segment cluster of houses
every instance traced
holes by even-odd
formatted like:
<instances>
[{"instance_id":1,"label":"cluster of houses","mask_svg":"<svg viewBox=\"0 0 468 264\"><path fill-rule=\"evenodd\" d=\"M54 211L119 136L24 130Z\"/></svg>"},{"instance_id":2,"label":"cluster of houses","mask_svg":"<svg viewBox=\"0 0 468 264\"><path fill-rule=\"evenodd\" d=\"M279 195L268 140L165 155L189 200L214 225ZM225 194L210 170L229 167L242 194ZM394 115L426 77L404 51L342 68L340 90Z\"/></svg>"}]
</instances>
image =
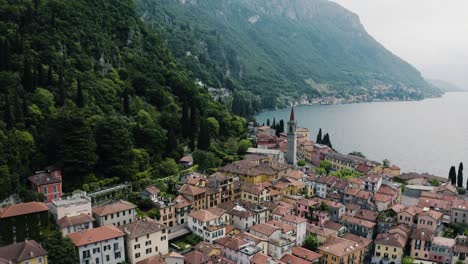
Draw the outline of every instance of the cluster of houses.
<instances>
[{"instance_id":1,"label":"cluster of houses","mask_svg":"<svg viewBox=\"0 0 468 264\"><path fill-rule=\"evenodd\" d=\"M468 238L463 234L454 234L452 238L442 236L450 226L468 224L468 197L460 194L446 179L427 174L409 173L402 174L397 166L377 162L354 156L337 153L328 147L310 142L308 129L297 129L293 111L285 134L278 137L269 127L259 127L256 134L257 148L251 148L242 160L224 165L211 175L196 173L185 175L176 187L177 195L169 198L155 186L149 186L140 191L141 198L151 202L159 212L159 219L137 218L137 206L125 200L112 200L106 203L97 203L86 193L78 192L62 197L61 187L62 177L59 169L50 168L29 178L33 190L44 195L46 201L14 204L0 210L0 236L3 242L10 245L0 248L0 263L47 263L47 251L35 241L54 224L72 241L78 253L80 264L122 263L155 264L214 264L218 263L291 264L319 263L328 264L368 263L377 264L401 264L404 256L411 256L419 263L438 263L449 264L468 263ZM346 178L318 174L313 170L296 166L297 156L303 157L314 166L327 159L334 170L347 169L360 174L356 177ZM199 237L201 242L193 245L173 243L189 234ZM193 166L192 156L186 156L180 161L183 166ZM436 180L441 186L430 186Z\"/></svg>"}]
</instances>

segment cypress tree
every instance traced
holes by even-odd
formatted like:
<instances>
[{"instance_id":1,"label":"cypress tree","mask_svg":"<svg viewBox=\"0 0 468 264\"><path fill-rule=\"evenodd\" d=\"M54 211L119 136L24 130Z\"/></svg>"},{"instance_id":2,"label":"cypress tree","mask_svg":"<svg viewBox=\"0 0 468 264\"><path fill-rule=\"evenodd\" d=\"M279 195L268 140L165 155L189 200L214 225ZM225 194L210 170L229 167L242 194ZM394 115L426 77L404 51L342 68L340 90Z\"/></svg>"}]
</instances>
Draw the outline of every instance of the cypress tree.
<instances>
[{"instance_id":1,"label":"cypress tree","mask_svg":"<svg viewBox=\"0 0 468 264\"><path fill-rule=\"evenodd\" d=\"M83 108L84 106L84 97L81 84L80 78L78 78L77 81L77 96L76 103L79 108ZM125 102L125 98L127 98L127 96L125 93L124 98L124 112L125 110L125 106L126 106ZM127 111L126 114L128 114Z\"/></svg>"},{"instance_id":2,"label":"cypress tree","mask_svg":"<svg viewBox=\"0 0 468 264\"><path fill-rule=\"evenodd\" d=\"M285 124L284 123L283 119L281 119L279 123L279 125L278 129L280 132L281 133L285 132L284 131Z\"/></svg>"},{"instance_id":3,"label":"cypress tree","mask_svg":"<svg viewBox=\"0 0 468 264\"><path fill-rule=\"evenodd\" d=\"M29 61L26 59L24 62L23 70L22 83L23 87L26 91L31 92L33 91L33 78Z\"/></svg>"},{"instance_id":4,"label":"cypress tree","mask_svg":"<svg viewBox=\"0 0 468 264\"><path fill-rule=\"evenodd\" d=\"M274 116L273 121L272 127L276 129L276 121Z\"/></svg>"},{"instance_id":5,"label":"cypress tree","mask_svg":"<svg viewBox=\"0 0 468 264\"><path fill-rule=\"evenodd\" d=\"M463 164L461 161L458 168L458 173L457 178L458 176L457 186L461 188L463 187Z\"/></svg>"},{"instance_id":6,"label":"cypress tree","mask_svg":"<svg viewBox=\"0 0 468 264\"><path fill-rule=\"evenodd\" d=\"M322 141L322 144L326 145L331 148L333 148L331 143L330 138L328 133L326 133Z\"/></svg>"},{"instance_id":7,"label":"cypress tree","mask_svg":"<svg viewBox=\"0 0 468 264\"><path fill-rule=\"evenodd\" d=\"M37 86L43 86L44 84L44 71L43 67L41 63L37 63L36 69L37 75Z\"/></svg>"},{"instance_id":8,"label":"cypress tree","mask_svg":"<svg viewBox=\"0 0 468 264\"><path fill-rule=\"evenodd\" d=\"M322 130L320 127L318 134L317 133L316 143L318 144L322 144Z\"/></svg>"},{"instance_id":9,"label":"cypress tree","mask_svg":"<svg viewBox=\"0 0 468 264\"><path fill-rule=\"evenodd\" d=\"M53 74L53 70L51 65L49 65L47 75L47 84L48 86L52 86L54 85Z\"/></svg>"},{"instance_id":10,"label":"cypress tree","mask_svg":"<svg viewBox=\"0 0 468 264\"><path fill-rule=\"evenodd\" d=\"M198 148L203 150L207 150L210 146L211 141L209 128L208 127L208 123L204 117L200 122L200 132L198 138Z\"/></svg>"},{"instance_id":11,"label":"cypress tree","mask_svg":"<svg viewBox=\"0 0 468 264\"><path fill-rule=\"evenodd\" d=\"M449 173L449 179L452 185L456 185L456 171L455 166L451 166Z\"/></svg>"},{"instance_id":12,"label":"cypress tree","mask_svg":"<svg viewBox=\"0 0 468 264\"><path fill-rule=\"evenodd\" d=\"M267 122L266 125L269 126L270 126L270 120L271 119L267 118Z\"/></svg>"}]
</instances>

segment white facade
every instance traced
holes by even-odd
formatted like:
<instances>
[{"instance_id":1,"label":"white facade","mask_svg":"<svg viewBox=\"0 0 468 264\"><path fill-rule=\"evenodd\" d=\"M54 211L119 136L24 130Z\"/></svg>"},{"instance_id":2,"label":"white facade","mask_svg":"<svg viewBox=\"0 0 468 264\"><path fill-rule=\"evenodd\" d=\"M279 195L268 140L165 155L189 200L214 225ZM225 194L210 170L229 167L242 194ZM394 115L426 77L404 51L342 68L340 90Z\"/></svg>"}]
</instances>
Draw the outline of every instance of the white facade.
<instances>
[{"instance_id":1,"label":"white facade","mask_svg":"<svg viewBox=\"0 0 468 264\"><path fill-rule=\"evenodd\" d=\"M116 264L121 263L125 261L125 253L124 240L123 236L112 239L98 242L91 244L81 246L78 248L79 258L80 264Z\"/></svg>"},{"instance_id":2,"label":"white facade","mask_svg":"<svg viewBox=\"0 0 468 264\"><path fill-rule=\"evenodd\" d=\"M295 231L296 245L298 246L302 246L304 243L306 237L307 227L307 222L305 221L300 223L290 222L283 219L280 221L295 227Z\"/></svg>"},{"instance_id":3,"label":"white facade","mask_svg":"<svg viewBox=\"0 0 468 264\"><path fill-rule=\"evenodd\" d=\"M316 195L320 197L325 199L327 194L327 185L323 183L316 183Z\"/></svg>"},{"instance_id":4,"label":"white facade","mask_svg":"<svg viewBox=\"0 0 468 264\"><path fill-rule=\"evenodd\" d=\"M61 199L53 200L49 207L52 214L56 220L58 220L66 216L74 216L84 214L92 215L91 198L87 197L85 192L81 192L83 193L78 193L68 197L62 197Z\"/></svg>"},{"instance_id":5,"label":"white facade","mask_svg":"<svg viewBox=\"0 0 468 264\"><path fill-rule=\"evenodd\" d=\"M208 221L201 221L196 219L189 215L188 218L188 226L191 231L196 235L211 243L217 239L225 236L225 228L224 223L219 220L221 219L216 219Z\"/></svg>"}]
</instances>

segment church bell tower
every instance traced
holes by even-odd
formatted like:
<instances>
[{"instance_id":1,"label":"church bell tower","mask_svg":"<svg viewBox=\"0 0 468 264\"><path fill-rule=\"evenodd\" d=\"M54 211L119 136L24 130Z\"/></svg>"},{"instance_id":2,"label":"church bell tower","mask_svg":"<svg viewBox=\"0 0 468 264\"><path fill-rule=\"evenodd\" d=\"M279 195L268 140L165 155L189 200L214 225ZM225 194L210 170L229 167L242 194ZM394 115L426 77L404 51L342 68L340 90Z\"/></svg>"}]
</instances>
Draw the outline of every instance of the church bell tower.
<instances>
[{"instance_id":1,"label":"church bell tower","mask_svg":"<svg viewBox=\"0 0 468 264\"><path fill-rule=\"evenodd\" d=\"M297 134L296 130L297 126L294 113L294 106L292 106L290 115L290 119L287 124L288 125L287 134L288 141L287 142L287 162L292 165L295 166L297 162Z\"/></svg>"}]
</instances>

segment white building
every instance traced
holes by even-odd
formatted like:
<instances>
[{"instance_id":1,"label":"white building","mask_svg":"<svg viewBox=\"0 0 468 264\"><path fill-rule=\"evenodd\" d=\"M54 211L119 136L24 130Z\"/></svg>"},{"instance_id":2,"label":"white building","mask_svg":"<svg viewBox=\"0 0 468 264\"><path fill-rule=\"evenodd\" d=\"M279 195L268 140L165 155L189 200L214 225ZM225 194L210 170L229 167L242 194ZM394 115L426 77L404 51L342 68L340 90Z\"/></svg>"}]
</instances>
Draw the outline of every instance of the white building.
<instances>
[{"instance_id":1,"label":"white building","mask_svg":"<svg viewBox=\"0 0 468 264\"><path fill-rule=\"evenodd\" d=\"M307 219L298 216L292 215L285 215L279 220L282 222L292 226L295 227L295 231L296 243L297 246L302 246L304 243L306 235L307 225Z\"/></svg>"},{"instance_id":2,"label":"white building","mask_svg":"<svg viewBox=\"0 0 468 264\"><path fill-rule=\"evenodd\" d=\"M85 192L78 192L70 196L57 199L53 200L49 205L50 210L55 219L57 224L61 230L63 235L80 231L93 228L93 221L95 220L92 216L91 198L88 197Z\"/></svg>"},{"instance_id":3,"label":"white building","mask_svg":"<svg viewBox=\"0 0 468 264\"><path fill-rule=\"evenodd\" d=\"M133 222L119 227L120 230L124 232L126 244L128 261L132 264L134 264L142 260L158 255L163 255L169 253L167 231L168 227L157 222L149 218L145 218L145 219Z\"/></svg>"},{"instance_id":4,"label":"white building","mask_svg":"<svg viewBox=\"0 0 468 264\"><path fill-rule=\"evenodd\" d=\"M215 240L221 237L225 237L225 223L219 217L219 216L212 213L206 210L195 211L191 212L188 216L188 226L191 231L196 235L200 236L206 241L211 243Z\"/></svg>"},{"instance_id":5,"label":"white building","mask_svg":"<svg viewBox=\"0 0 468 264\"><path fill-rule=\"evenodd\" d=\"M97 207L92 210L98 226L102 226L112 224L116 226L124 225L135 221L136 217L136 210L137 206L127 201L119 200L103 206Z\"/></svg>"},{"instance_id":6,"label":"white building","mask_svg":"<svg viewBox=\"0 0 468 264\"><path fill-rule=\"evenodd\" d=\"M286 254L290 254L294 246L296 241L294 237L290 236L282 231L283 230L279 227L267 224L257 224L259 225L252 226L249 231L252 234L268 241L268 254L275 258L280 259Z\"/></svg>"},{"instance_id":7,"label":"white building","mask_svg":"<svg viewBox=\"0 0 468 264\"><path fill-rule=\"evenodd\" d=\"M108 225L88 230L85 230L67 235L78 249L79 259L79 264L116 264L124 262L125 260L124 233L116 227L112 225Z\"/></svg>"}]
</instances>

